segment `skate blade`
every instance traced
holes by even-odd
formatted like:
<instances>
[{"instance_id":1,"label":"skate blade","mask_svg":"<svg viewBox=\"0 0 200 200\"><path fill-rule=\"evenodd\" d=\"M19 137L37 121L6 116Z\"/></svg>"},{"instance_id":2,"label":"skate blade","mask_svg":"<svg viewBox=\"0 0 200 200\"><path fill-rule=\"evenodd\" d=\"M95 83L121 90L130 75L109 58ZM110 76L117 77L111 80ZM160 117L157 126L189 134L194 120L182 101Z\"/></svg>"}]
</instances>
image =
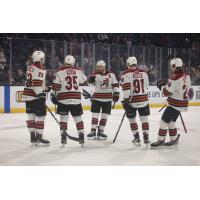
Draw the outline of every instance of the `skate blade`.
<instances>
[{"instance_id":1,"label":"skate blade","mask_svg":"<svg viewBox=\"0 0 200 200\"><path fill-rule=\"evenodd\" d=\"M97 138L95 137L87 137L87 139L92 141L93 140L97 140Z\"/></svg>"},{"instance_id":2,"label":"skate blade","mask_svg":"<svg viewBox=\"0 0 200 200\"><path fill-rule=\"evenodd\" d=\"M30 143L32 144L29 146L34 147L36 146L36 143Z\"/></svg>"},{"instance_id":3,"label":"skate blade","mask_svg":"<svg viewBox=\"0 0 200 200\"><path fill-rule=\"evenodd\" d=\"M38 147L46 147L50 146L50 143L44 143L39 142L35 143L35 146Z\"/></svg>"},{"instance_id":4,"label":"skate blade","mask_svg":"<svg viewBox=\"0 0 200 200\"><path fill-rule=\"evenodd\" d=\"M114 144L113 141L104 141L103 145L104 144L105 145L109 145Z\"/></svg>"},{"instance_id":5,"label":"skate blade","mask_svg":"<svg viewBox=\"0 0 200 200\"><path fill-rule=\"evenodd\" d=\"M140 147L141 145L142 144L137 142L137 143L132 142L134 146L136 146Z\"/></svg>"},{"instance_id":6,"label":"skate blade","mask_svg":"<svg viewBox=\"0 0 200 200\"><path fill-rule=\"evenodd\" d=\"M67 145L62 143L61 146L61 148L65 148L65 145Z\"/></svg>"},{"instance_id":7,"label":"skate blade","mask_svg":"<svg viewBox=\"0 0 200 200\"><path fill-rule=\"evenodd\" d=\"M167 146L163 145L162 146L154 147L150 146L150 149L154 150L157 149L163 149Z\"/></svg>"},{"instance_id":8,"label":"skate blade","mask_svg":"<svg viewBox=\"0 0 200 200\"><path fill-rule=\"evenodd\" d=\"M150 143L145 143L144 146L145 147L142 149L146 150L144 149L149 150L150 148Z\"/></svg>"},{"instance_id":9,"label":"skate blade","mask_svg":"<svg viewBox=\"0 0 200 200\"><path fill-rule=\"evenodd\" d=\"M84 148L85 147L83 143L81 143L81 147Z\"/></svg>"},{"instance_id":10,"label":"skate blade","mask_svg":"<svg viewBox=\"0 0 200 200\"><path fill-rule=\"evenodd\" d=\"M106 141L107 139L108 138L97 137L97 141Z\"/></svg>"}]
</instances>

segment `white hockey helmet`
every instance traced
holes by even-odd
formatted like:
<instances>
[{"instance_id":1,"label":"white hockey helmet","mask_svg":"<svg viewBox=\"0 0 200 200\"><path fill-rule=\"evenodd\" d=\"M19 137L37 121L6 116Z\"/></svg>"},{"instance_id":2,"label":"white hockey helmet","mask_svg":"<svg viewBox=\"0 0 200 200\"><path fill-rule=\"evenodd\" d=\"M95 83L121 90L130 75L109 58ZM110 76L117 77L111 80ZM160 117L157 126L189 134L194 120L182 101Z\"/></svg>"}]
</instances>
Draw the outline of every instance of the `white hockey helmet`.
<instances>
[{"instance_id":1,"label":"white hockey helmet","mask_svg":"<svg viewBox=\"0 0 200 200\"><path fill-rule=\"evenodd\" d=\"M133 57L129 57L126 62L127 66L137 65L137 61L136 57L132 56Z\"/></svg>"},{"instance_id":2,"label":"white hockey helmet","mask_svg":"<svg viewBox=\"0 0 200 200\"><path fill-rule=\"evenodd\" d=\"M105 69L106 63L102 60L98 60L96 66L103 66Z\"/></svg>"},{"instance_id":3,"label":"white hockey helmet","mask_svg":"<svg viewBox=\"0 0 200 200\"><path fill-rule=\"evenodd\" d=\"M75 58L73 56L69 55L68 54L65 58L65 64L67 64L73 66L75 65Z\"/></svg>"},{"instance_id":4,"label":"white hockey helmet","mask_svg":"<svg viewBox=\"0 0 200 200\"><path fill-rule=\"evenodd\" d=\"M182 69L183 65L183 62L181 58L173 58L170 62L170 64L171 68L175 66L175 69L180 68L178 69Z\"/></svg>"},{"instance_id":5,"label":"white hockey helmet","mask_svg":"<svg viewBox=\"0 0 200 200\"><path fill-rule=\"evenodd\" d=\"M44 65L45 59L45 53L42 51L34 51L32 55L32 59L34 63L37 62L43 63Z\"/></svg>"}]
</instances>

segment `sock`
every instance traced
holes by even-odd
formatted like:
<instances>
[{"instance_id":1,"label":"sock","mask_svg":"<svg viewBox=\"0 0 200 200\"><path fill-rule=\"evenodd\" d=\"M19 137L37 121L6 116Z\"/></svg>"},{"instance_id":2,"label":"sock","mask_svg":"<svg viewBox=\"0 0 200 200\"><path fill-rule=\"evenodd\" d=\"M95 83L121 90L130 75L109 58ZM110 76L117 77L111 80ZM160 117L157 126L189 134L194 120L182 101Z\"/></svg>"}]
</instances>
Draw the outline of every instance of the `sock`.
<instances>
[{"instance_id":1,"label":"sock","mask_svg":"<svg viewBox=\"0 0 200 200\"><path fill-rule=\"evenodd\" d=\"M36 132L42 135L43 135L44 129L44 124L45 116L41 116L43 117L37 117L37 121L35 122L35 126Z\"/></svg>"},{"instance_id":2,"label":"sock","mask_svg":"<svg viewBox=\"0 0 200 200\"><path fill-rule=\"evenodd\" d=\"M101 115L101 119L99 125L99 130L104 131L107 121L109 114L102 113Z\"/></svg>"},{"instance_id":3,"label":"sock","mask_svg":"<svg viewBox=\"0 0 200 200\"><path fill-rule=\"evenodd\" d=\"M36 115L34 114L28 114L28 120L26 122L28 130L30 133L33 132L35 132L35 121Z\"/></svg>"},{"instance_id":4,"label":"sock","mask_svg":"<svg viewBox=\"0 0 200 200\"><path fill-rule=\"evenodd\" d=\"M133 134L134 136L138 131L138 126L136 122L136 118L128 118L130 123L130 127Z\"/></svg>"},{"instance_id":5,"label":"sock","mask_svg":"<svg viewBox=\"0 0 200 200\"><path fill-rule=\"evenodd\" d=\"M91 126L91 132L95 132L98 124L99 113L92 113L92 117Z\"/></svg>"},{"instance_id":6,"label":"sock","mask_svg":"<svg viewBox=\"0 0 200 200\"><path fill-rule=\"evenodd\" d=\"M77 116L73 118L75 119L74 120L76 124L78 135L80 133L84 133L84 124L82 120L82 117L81 116Z\"/></svg>"},{"instance_id":7,"label":"sock","mask_svg":"<svg viewBox=\"0 0 200 200\"><path fill-rule=\"evenodd\" d=\"M67 126L68 118L70 116L66 115L60 115L60 133L62 134L64 132L63 129L66 130L67 130Z\"/></svg>"}]
</instances>

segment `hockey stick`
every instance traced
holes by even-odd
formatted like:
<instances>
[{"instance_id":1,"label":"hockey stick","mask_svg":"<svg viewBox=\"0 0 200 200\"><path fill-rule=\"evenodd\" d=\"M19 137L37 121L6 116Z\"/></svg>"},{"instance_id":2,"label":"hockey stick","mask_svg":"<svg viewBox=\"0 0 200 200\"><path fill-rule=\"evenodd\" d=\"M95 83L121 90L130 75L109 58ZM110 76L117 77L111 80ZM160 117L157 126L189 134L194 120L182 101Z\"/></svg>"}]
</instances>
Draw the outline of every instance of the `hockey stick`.
<instances>
[{"instance_id":1,"label":"hockey stick","mask_svg":"<svg viewBox=\"0 0 200 200\"><path fill-rule=\"evenodd\" d=\"M181 120L185 133L187 133L187 130L185 124L183 120L183 118L180 112L180 116Z\"/></svg>"},{"instance_id":2,"label":"hockey stick","mask_svg":"<svg viewBox=\"0 0 200 200\"><path fill-rule=\"evenodd\" d=\"M165 108L167 104L166 104L157 112L160 112Z\"/></svg>"},{"instance_id":3,"label":"hockey stick","mask_svg":"<svg viewBox=\"0 0 200 200\"><path fill-rule=\"evenodd\" d=\"M81 141L80 138L75 137L71 136L63 129L62 129L69 139L74 140L72 141L77 141L77 142ZM46 105L47 110L48 110L51 115L55 120L59 126L60 127L61 127L59 122L52 112L51 112L50 108Z\"/></svg>"},{"instance_id":4,"label":"hockey stick","mask_svg":"<svg viewBox=\"0 0 200 200\"><path fill-rule=\"evenodd\" d=\"M89 99L92 100L92 95L84 89L83 90L82 95L83 95L85 99Z\"/></svg>"},{"instance_id":5,"label":"hockey stick","mask_svg":"<svg viewBox=\"0 0 200 200\"><path fill-rule=\"evenodd\" d=\"M119 127L113 140L113 143L115 143L117 137L120 130L125 117L126 113L127 112L125 112L120 123Z\"/></svg>"}]
</instances>

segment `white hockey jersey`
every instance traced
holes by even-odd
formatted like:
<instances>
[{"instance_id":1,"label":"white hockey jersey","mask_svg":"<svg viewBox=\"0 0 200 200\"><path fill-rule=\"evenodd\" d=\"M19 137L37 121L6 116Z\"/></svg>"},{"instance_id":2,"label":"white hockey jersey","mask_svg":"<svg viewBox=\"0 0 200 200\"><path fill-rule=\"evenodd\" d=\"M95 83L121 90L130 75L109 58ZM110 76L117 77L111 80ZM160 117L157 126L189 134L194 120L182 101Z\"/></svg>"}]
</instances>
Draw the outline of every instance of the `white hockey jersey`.
<instances>
[{"instance_id":1,"label":"white hockey jersey","mask_svg":"<svg viewBox=\"0 0 200 200\"><path fill-rule=\"evenodd\" d=\"M44 65L40 64L33 64L27 67L26 78L25 89L24 87L23 95L22 99L25 101L31 101L37 99L38 99L38 94L43 93L41 92L45 91L45 85L46 71Z\"/></svg>"},{"instance_id":2,"label":"white hockey jersey","mask_svg":"<svg viewBox=\"0 0 200 200\"><path fill-rule=\"evenodd\" d=\"M139 108L144 107L149 104L148 99L148 93L149 81L147 73L145 71L138 69L129 69L125 71L124 72L121 77L121 84L123 92L123 97L124 99L128 99L129 97L132 107Z\"/></svg>"},{"instance_id":3,"label":"white hockey jersey","mask_svg":"<svg viewBox=\"0 0 200 200\"><path fill-rule=\"evenodd\" d=\"M92 97L95 101L96 100L103 102L109 102L113 100L113 93L119 93L119 84L116 78L115 74L109 71L107 71L104 75L97 73L93 73L95 74L91 75L96 77L95 80L94 87L94 91Z\"/></svg>"},{"instance_id":4,"label":"white hockey jersey","mask_svg":"<svg viewBox=\"0 0 200 200\"><path fill-rule=\"evenodd\" d=\"M188 107L188 103L189 99L188 92L191 86L191 82L190 77L188 74L184 73L180 72L182 73L176 73L172 74L168 81L167 85L162 87L163 94L168 97L167 100L169 105L179 111L186 111Z\"/></svg>"},{"instance_id":5,"label":"white hockey jersey","mask_svg":"<svg viewBox=\"0 0 200 200\"><path fill-rule=\"evenodd\" d=\"M55 78L53 82L53 86L52 88L53 92L52 92L57 98L59 102L66 105L71 104L76 105L81 103L81 92L79 84L82 84L86 82L87 80L86 76L83 73L80 68L70 67L60 67L57 71L55 75Z\"/></svg>"}]
</instances>

